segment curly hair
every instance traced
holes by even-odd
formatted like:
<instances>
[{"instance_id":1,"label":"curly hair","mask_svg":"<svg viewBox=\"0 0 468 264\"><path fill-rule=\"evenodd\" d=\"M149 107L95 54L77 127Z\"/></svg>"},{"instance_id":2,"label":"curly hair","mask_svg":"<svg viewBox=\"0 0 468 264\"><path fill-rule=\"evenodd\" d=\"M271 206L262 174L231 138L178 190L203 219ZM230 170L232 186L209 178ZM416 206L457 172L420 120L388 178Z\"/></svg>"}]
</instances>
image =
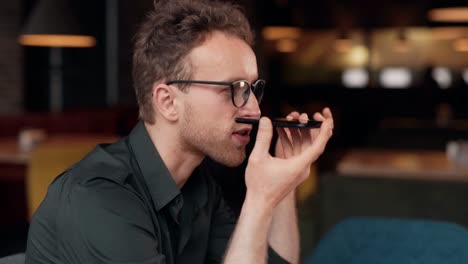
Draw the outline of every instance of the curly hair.
<instances>
[{"instance_id":1,"label":"curly hair","mask_svg":"<svg viewBox=\"0 0 468 264\"><path fill-rule=\"evenodd\" d=\"M191 77L191 68L186 58L192 49L202 44L208 33L215 31L220 31L237 37L243 40L249 45L253 45L254 34L245 15L239 6L231 3L203 0L168 0L164 1L155 1L153 10L149 13L137 32L135 39L133 58L133 82L139 109L139 118L145 122L154 123L155 119L152 103L152 90L154 83L166 81L172 79L186 79ZM182 91L186 90L187 86L179 86Z\"/></svg>"}]
</instances>

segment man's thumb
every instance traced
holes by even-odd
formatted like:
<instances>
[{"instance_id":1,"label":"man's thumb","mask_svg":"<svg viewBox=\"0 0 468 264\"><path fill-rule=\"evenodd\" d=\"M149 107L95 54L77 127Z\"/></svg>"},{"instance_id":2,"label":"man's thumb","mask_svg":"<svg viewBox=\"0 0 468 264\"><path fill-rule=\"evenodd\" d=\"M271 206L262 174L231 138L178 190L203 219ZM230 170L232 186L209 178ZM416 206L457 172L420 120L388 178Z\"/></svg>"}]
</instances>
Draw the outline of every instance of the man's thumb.
<instances>
[{"instance_id":1,"label":"man's thumb","mask_svg":"<svg viewBox=\"0 0 468 264\"><path fill-rule=\"evenodd\" d=\"M255 145L252 151L253 156L254 155L262 155L269 152L272 136L272 125L270 120L266 117L262 117L259 122Z\"/></svg>"}]
</instances>

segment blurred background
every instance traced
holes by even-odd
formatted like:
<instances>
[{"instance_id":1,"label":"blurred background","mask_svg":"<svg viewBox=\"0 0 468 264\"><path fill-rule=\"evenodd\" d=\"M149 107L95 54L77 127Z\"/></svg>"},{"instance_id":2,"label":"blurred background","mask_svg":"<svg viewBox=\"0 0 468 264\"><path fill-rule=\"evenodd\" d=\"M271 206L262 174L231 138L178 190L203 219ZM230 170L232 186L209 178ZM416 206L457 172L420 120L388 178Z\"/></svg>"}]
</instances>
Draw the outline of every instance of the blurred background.
<instances>
[{"instance_id":1,"label":"blurred background","mask_svg":"<svg viewBox=\"0 0 468 264\"><path fill-rule=\"evenodd\" d=\"M310 253L323 234L338 221L351 216L370 216L441 219L468 226L468 213L462 209L468 195L468 102L468 1L380 0L315 1L299 0L240 0L256 32L255 52L258 58L260 77L266 79L268 85L262 110L265 115L282 116L294 109L309 113L330 106L336 119L334 135L326 152L313 167L311 178L299 188L298 195L303 256ZM50 181L68 166L78 160L98 142L111 142L129 132L137 121L137 108L131 80L131 60L133 36L146 11L152 8L151 0L120 1L64 0L0 1L0 214L0 256L23 251L29 218L42 198ZM228 201L238 213L245 190L242 175L243 167L232 170L213 164Z\"/></svg>"}]
</instances>

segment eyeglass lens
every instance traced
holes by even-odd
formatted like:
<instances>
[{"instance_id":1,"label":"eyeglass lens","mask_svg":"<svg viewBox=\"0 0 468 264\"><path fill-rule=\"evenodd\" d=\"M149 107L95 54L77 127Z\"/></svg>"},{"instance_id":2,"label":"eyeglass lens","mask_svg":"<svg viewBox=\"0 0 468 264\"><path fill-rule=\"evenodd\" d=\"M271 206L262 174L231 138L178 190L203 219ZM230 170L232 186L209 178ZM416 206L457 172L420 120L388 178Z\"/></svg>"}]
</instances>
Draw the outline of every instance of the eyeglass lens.
<instances>
[{"instance_id":1,"label":"eyeglass lens","mask_svg":"<svg viewBox=\"0 0 468 264\"><path fill-rule=\"evenodd\" d=\"M233 93L234 91L233 98L234 104L238 107L245 105L248 100L251 91L251 87L250 84L245 81L239 81L233 83ZM256 98L259 104L261 102L263 95L263 91L265 83L261 80L257 81L253 85L252 89Z\"/></svg>"}]
</instances>

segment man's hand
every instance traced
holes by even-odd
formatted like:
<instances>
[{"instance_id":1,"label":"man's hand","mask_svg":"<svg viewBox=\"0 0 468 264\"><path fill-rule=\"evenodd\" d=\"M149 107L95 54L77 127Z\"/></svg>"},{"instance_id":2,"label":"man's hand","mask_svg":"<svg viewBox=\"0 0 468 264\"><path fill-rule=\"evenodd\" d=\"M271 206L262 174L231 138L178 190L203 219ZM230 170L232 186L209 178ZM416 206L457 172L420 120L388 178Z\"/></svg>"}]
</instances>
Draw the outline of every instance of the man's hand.
<instances>
[{"instance_id":1,"label":"man's hand","mask_svg":"<svg viewBox=\"0 0 468 264\"><path fill-rule=\"evenodd\" d=\"M268 243L286 260L293 263L297 263L299 258L299 250L298 233L293 199L285 197L292 193L298 185L308 177L311 164L319 157L324 150L325 146L332 134L333 126L333 119L329 109L325 108L322 113L315 113L314 119L322 122L321 127L316 129L279 129L280 145L277 145L276 157L271 156L269 152L272 136L272 125L270 119L263 117L260 121L255 146L249 158L245 176L247 188L247 193L238 222L225 258L225 263L265 263ZM306 122L307 114L290 113L291 118L299 117L302 122ZM289 243L285 247L283 243Z\"/></svg>"},{"instance_id":2,"label":"man's hand","mask_svg":"<svg viewBox=\"0 0 468 264\"><path fill-rule=\"evenodd\" d=\"M247 195L264 202L266 206L273 208L301 183L309 176L311 164L322 154L327 143L332 134L333 128L333 119L330 109L325 108L322 113L314 113L314 120L323 122L320 128L310 129L277 128L279 139L276 148L276 157L272 157L268 151L271 143L272 133L272 128L271 121L265 117L260 120L259 128L256 141L255 146L249 158L246 174ZM298 118L301 122L306 123L308 119L307 113L300 115L296 111L287 116L290 118Z\"/></svg>"},{"instance_id":3,"label":"man's hand","mask_svg":"<svg viewBox=\"0 0 468 264\"><path fill-rule=\"evenodd\" d=\"M268 243L275 251L279 255L290 263L299 263L300 255L300 239L299 230L297 222L297 214L295 200L295 192L293 189L286 197L281 200L279 204L275 207L268 237ZM302 151L302 141L311 139L313 141L319 133L319 129L312 129L284 128L278 127L277 130L279 136L275 150L275 157L283 159L288 159L296 155L300 155ZM289 118L299 119L302 123L308 122L308 117L306 113L301 115L297 112L292 112L286 117ZM331 117L328 109L322 114L317 112L313 119L319 121L323 121L327 115ZM311 165L304 167L299 178L304 179L310 175Z\"/></svg>"}]
</instances>

